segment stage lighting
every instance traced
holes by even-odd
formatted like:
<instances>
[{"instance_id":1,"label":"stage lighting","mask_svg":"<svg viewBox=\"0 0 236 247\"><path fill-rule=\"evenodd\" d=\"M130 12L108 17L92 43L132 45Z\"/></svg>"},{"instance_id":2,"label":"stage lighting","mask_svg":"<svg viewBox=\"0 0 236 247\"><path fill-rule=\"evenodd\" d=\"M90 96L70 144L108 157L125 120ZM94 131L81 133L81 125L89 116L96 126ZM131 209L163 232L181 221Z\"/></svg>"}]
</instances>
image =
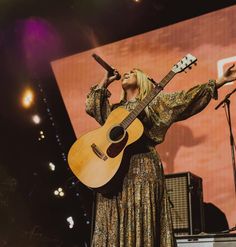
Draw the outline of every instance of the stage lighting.
<instances>
[{"instance_id":1,"label":"stage lighting","mask_svg":"<svg viewBox=\"0 0 236 247\"><path fill-rule=\"evenodd\" d=\"M45 137L44 133L41 129L40 134L40 139L44 139Z\"/></svg>"},{"instance_id":2,"label":"stage lighting","mask_svg":"<svg viewBox=\"0 0 236 247\"><path fill-rule=\"evenodd\" d=\"M34 95L32 90L30 89L26 89L23 94L22 100L22 104L24 108L29 108L32 104L34 99Z\"/></svg>"},{"instance_id":3,"label":"stage lighting","mask_svg":"<svg viewBox=\"0 0 236 247\"><path fill-rule=\"evenodd\" d=\"M74 221L72 216L71 216L67 218L67 222L69 223L69 227L71 230L74 226Z\"/></svg>"},{"instance_id":4,"label":"stage lighting","mask_svg":"<svg viewBox=\"0 0 236 247\"><path fill-rule=\"evenodd\" d=\"M51 171L55 171L55 165L51 162L49 162L49 168Z\"/></svg>"},{"instance_id":5,"label":"stage lighting","mask_svg":"<svg viewBox=\"0 0 236 247\"><path fill-rule=\"evenodd\" d=\"M58 190L55 190L54 192L54 196L55 194L56 196L60 194L59 193Z\"/></svg>"},{"instance_id":6,"label":"stage lighting","mask_svg":"<svg viewBox=\"0 0 236 247\"><path fill-rule=\"evenodd\" d=\"M59 188L58 189L54 191L54 195L61 197L64 197L65 194L62 188L61 187Z\"/></svg>"},{"instance_id":7,"label":"stage lighting","mask_svg":"<svg viewBox=\"0 0 236 247\"><path fill-rule=\"evenodd\" d=\"M40 119L39 115L34 115L32 116L32 120L35 124L39 124L41 121L41 117Z\"/></svg>"},{"instance_id":8,"label":"stage lighting","mask_svg":"<svg viewBox=\"0 0 236 247\"><path fill-rule=\"evenodd\" d=\"M63 191L61 192L59 192L59 196L63 197L65 195Z\"/></svg>"}]
</instances>

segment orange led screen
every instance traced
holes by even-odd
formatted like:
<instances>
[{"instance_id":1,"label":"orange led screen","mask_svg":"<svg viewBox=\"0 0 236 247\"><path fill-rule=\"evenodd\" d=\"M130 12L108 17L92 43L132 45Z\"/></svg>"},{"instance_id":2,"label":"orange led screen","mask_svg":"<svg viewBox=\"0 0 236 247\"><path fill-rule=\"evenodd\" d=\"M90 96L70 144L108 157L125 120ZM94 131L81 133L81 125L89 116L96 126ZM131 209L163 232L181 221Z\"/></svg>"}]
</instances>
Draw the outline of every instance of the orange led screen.
<instances>
[{"instance_id":1,"label":"orange led screen","mask_svg":"<svg viewBox=\"0 0 236 247\"><path fill-rule=\"evenodd\" d=\"M170 92L189 89L195 85L207 82L210 79L217 79L229 64L236 61L236 27L235 22L236 6L234 6L195 18L106 45L94 49L57 60L52 62L52 67L77 137L98 127L97 122L85 113L85 99L90 87L101 81L104 75L104 69L90 56L94 53L98 54L106 61L122 73L135 67L143 70L158 82L169 72L173 65L189 52L198 58L198 64L186 73L177 74L165 88L165 92ZM166 173L175 173L189 171L203 178L203 187L204 201L212 203L225 213L230 227L234 226L236 219L236 203L230 145L229 144L229 131L224 108L214 109L223 97L235 88L236 82L219 89L219 101L212 100L208 106L200 113L184 121L175 124L168 130L164 143L156 147L162 158ZM120 82L116 81L109 88L112 94L110 100L113 104L119 100L120 92ZM236 94L231 96L231 114L234 133L236 128Z\"/></svg>"}]
</instances>

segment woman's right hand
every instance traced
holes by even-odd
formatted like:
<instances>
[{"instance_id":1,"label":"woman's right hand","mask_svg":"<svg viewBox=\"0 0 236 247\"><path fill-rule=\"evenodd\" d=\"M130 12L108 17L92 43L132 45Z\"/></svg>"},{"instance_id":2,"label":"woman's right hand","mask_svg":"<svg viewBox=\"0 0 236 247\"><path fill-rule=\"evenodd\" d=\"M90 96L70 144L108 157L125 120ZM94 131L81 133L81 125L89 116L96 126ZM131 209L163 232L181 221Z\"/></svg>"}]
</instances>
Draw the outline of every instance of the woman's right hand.
<instances>
[{"instance_id":1,"label":"woman's right hand","mask_svg":"<svg viewBox=\"0 0 236 247\"><path fill-rule=\"evenodd\" d=\"M117 70L116 71L115 69L114 74L115 75L109 76L109 73L107 72L102 80L99 84L99 87L103 87L107 88L111 83L117 79L118 74L119 74Z\"/></svg>"}]
</instances>

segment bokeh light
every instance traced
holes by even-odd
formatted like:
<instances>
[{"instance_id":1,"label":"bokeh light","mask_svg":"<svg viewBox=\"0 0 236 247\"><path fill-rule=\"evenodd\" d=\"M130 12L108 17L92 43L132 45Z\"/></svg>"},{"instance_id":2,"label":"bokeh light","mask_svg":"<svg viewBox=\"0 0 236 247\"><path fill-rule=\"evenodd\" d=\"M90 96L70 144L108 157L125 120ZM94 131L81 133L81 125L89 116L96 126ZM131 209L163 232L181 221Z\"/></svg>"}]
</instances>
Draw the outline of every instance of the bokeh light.
<instances>
[{"instance_id":1,"label":"bokeh light","mask_svg":"<svg viewBox=\"0 0 236 247\"><path fill-rule=\"evenodd\" d=\"M30 89L26 89L23 93L22 100L22 104L24 108L28 108L31 107L34 101L34 94L32 90Z\"/></svg>"},{"instance_id":2,"label":"bokeh light","mask_svg":"<svg viewBox=\"0 0 236 247\"><path fill-rule=\"evenodd\" d=\"M39 115L36 114L32 116L32 120L35 124L39 124L41 121L41 119Z\"/></svg>"}]
</instances>

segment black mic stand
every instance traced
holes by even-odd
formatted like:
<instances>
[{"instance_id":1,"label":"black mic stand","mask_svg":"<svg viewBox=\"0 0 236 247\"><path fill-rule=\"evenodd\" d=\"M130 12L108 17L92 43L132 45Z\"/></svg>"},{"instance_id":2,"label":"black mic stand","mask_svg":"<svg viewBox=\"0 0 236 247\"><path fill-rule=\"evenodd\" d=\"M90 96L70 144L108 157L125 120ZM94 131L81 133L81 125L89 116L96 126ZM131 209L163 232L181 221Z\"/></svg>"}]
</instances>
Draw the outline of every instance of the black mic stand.
<instances>
[{"instance_id":1,"label":"black mic stand","mask_svg":"<svg viewBox=\"0 0 236 247\"><path fill-rule=\"evenodd\" d=\"M235 88L231 93L227 94L223 100L215 107L215 111L216 110L223 104L223 108L226 104L227 109L227 113L226 116L229 127L230 137L231 154L232 160L233 172L234 176L234 180L235 196L236 194L236 171L235 154L235 143L233 134L232 129L231 119L230 108L230 102L229 98L236 90Z\"/></svg>"},{"instance_id":2,"label":"black mic stand","mask_svg":"<svg viewBox=\"0 0 236 247\"><path fill-rule=\"evenodd\" d=\"M95 225L96 211L96 198L97 196L96 191L92 191L92 207L91 212L92 210L91 215L91 223L90 238L90 245L88 246L92 246L93 242L93 237L95 229Z\"/></svg>"}]
</instances>

